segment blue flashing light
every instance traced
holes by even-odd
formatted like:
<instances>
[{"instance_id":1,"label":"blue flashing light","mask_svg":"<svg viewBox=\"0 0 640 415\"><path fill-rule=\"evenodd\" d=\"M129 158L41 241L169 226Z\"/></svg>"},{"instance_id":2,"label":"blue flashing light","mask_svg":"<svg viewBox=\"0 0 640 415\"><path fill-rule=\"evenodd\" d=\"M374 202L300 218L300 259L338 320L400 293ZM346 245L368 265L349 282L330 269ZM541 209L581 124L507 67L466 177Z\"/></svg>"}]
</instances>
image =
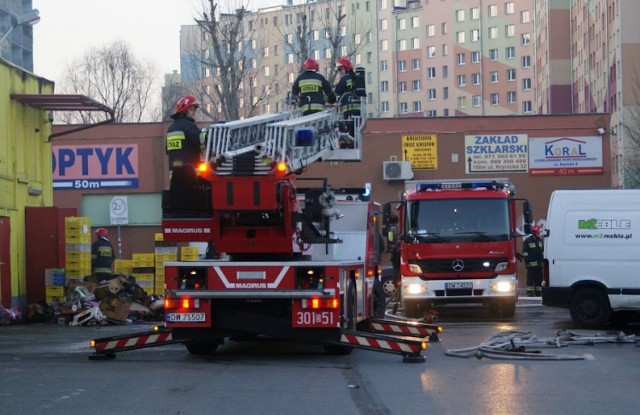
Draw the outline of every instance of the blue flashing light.
<instances>
[{"instance_id":1,"label":"blue flashing light","mask_svg":"<svg viewBox=\"0 0 640 415\"><path fill-rule=\"evenodd\" d=\"M301 147L307 147L315 145L316 133L313 128L301 128L296 130L295 129L294 138L294 145Z\"/></svg>"},{"instance_id":2,"label":"blue flashing light","mask_svg":"<svg viewBox=\"0 0 640 415\"><path fill-rule=\"evenodd\" d=\"M502 189L505 185L496 181L470 181L466 182L458 181L453 181L449 182L442 182L420 183L417 184L417 192L440 190L448 190L471 189L491 189L493 190Z\"/></svg>"},{"instance_id":3,"label":"blue flashing light","mask_svg":"<svg viewBox=\"0 0 640 415\"><path fill-rule=\"evenodd\" d=\"M363 201L369 201L371 196L371 183L365 183L365 185L363 188L362 192L359 197L360 200Z\"/></svg>"}]
</instances>

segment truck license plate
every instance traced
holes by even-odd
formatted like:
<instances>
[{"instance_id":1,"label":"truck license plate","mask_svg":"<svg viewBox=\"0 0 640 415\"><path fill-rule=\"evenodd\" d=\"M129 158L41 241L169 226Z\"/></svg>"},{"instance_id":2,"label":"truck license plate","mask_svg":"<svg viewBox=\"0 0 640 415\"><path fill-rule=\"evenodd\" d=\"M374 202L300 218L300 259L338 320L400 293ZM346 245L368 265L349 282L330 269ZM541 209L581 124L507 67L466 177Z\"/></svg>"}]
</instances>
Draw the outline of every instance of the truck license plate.
<instances>
[{"instance_id":1,"label":"truck license plate","mask_svg":"<svg viewBox=\"0 0 640 415\"><path fill-rule=\"evenodd\" d=\"M205 322L205 313L168 313L166 318L168 322Z\"/></svg>"},{"instance_id":2,"label":"truck license plate","mask_svg":"<svg viewBox=\"0 0 640 415\"><path fill-rule=\"evenodd\" d=\"M472 289L473 287L473 283L471 282L447 282L449 283L445 283L445 288L446 290L457 289Z\"/></svg>"}]
</instances>

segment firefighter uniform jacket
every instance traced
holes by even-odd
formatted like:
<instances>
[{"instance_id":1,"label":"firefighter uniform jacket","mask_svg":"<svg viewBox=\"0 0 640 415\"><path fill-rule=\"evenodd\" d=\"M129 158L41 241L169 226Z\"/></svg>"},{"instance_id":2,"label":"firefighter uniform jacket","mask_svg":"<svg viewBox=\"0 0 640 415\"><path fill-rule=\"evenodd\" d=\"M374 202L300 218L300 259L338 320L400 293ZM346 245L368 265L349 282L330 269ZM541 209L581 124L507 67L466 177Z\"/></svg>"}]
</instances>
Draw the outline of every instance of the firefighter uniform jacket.
<instances>
[{"instance_id":1,"label":"firefighter uniform jacket","mask_svg":"<svg viewBox=\"0 0 640 415\"><path fill-rule=\"evenodd\" d=\"M115 252L109 240L104 237L98 237L93 243L91 249L91 259L92 273L97 274L112 273L112 267L115 257Z\"/></svg>"},{"instance_id":2,"label":"firefighter uniform jacket","mask_svg":"<svg viewBox=\"0 0 640 415\"><path fill-rule=\"evenodd\" d=\"M166 152L169 157L169 169L186 164L190 164L195 167L199 164L201 147L200 131L196 124L194 119L182 113L177 113L171 116L175 120L167 130L166 143Z\"/></svg>"},{"instance_id":3,"label":"firefighter uniform jacket","mask_svg":"<svg viewBox=\"0 0 640 415\"><path fill-rule=\"evenodd\" d=\"M336 86L335 91L336 94L339 98L341 111L346 119L351 117L360 115L361 111L360 98L355 93L355 72L352 70L344 74Z\"/></svg>"},{"instance_id":4,"label":"firefighter uniform jacket","mask_svg":"<svg viewBox=\"0 0 640 415\"><path fill-rule=\"evenodd\" d=\"M324 76L312 70L307 70L300 74L293 84L292 89L292 96L298 98L298 107L303 109L303 114L306 115L317 112L325 110L325 94L327 97L328 103L332 104L336 102L336 97L329 83Z\"/></svg>"},{"instance_id":5,"label":"firefighter uniform jacket","mask_svg":"<svg viewBox=\"0 0 640 415\"><path fill-rule=\"evenodd\" d=\"M526 269L534 268L542 267L543 263L543 243L539 236L531 235L523 241L523 257Z\"/></svg>"}]
</instances>

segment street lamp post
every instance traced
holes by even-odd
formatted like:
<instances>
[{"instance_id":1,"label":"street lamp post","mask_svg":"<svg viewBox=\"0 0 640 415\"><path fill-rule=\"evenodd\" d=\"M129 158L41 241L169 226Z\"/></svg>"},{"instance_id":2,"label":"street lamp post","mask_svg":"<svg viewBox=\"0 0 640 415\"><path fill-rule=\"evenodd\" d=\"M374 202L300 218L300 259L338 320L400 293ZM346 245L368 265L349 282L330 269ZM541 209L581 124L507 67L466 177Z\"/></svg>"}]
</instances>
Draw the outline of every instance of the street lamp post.
<instances>
[{"instance_id":1,"label":"street lamp post","mask_svg":"<svg viewBox=\"0 0 640 415\"><path fill-rule=\"evenodd\" d=\"M12 30L21 25L26 25L24 24L33 25L40 21L39 11L37 9L33 9L21 16L17 17L15 23L12 24L7 31L0 40L0 45L5 40L12 31Z\"/></svg>"}]
</instances>

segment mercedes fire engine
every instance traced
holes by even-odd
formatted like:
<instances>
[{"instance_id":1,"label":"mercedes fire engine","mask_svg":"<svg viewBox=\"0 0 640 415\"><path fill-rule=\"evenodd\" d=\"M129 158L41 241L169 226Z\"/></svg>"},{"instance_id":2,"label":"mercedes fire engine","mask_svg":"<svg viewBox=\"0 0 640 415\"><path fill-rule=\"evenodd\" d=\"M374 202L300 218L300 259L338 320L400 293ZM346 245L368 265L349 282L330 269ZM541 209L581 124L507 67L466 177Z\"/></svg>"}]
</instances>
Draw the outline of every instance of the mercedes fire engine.
<instances>
[{"instance_id":1,"label":"mercedes fire engine","mask_svg":"<svg viewBox=\"0 0 640 415\"><path fill-rule=\"evenodd\" d=\"M515 198L514 186L505 179L482 179L476 180L441 181L411 181L406 183L407 190L395 213L391 204L384 204L384 218L387 229L399 241L400 257L401 292L405 315L415 317L427 312L436 305L450 303L477 303L488 305L493 314L509 318L514 316L518 293L516 237L523 235L517 230L516 204L519 200L523 202L524 231L528 233L532 218L529 201Z\"/></svg>"},{"instance_id":2,"label":"mercedes fire engine","mask_svg":"<svg viewBox=\"0 0 640 415\"><path fill-rule=\"evenodd\" d=\"M378 278L382 239L379 220L380 205L370 201L370 186L353 189L332 188L324 179L294 179L311 163L324 160L361 160L363 119L355 117L355 137L348 134L338 108L304 116L297 110L211 125L206 131L204 162L197 176L193 168L173 169L170 189L163 194L163 226L164 242L208 242L220 258L165 263L165 306L166 326L160 333L95 340L94 346L99 354L150 346L155 342L182 342L194 354L212 353L225 339L280 338L323 345L328 353L347 354L355 347L404 355L405 361L424 360L420 353L426 346L426 339L437 340L438 325L383 320L386 302Z\"/></svg>"}]
</instances>

